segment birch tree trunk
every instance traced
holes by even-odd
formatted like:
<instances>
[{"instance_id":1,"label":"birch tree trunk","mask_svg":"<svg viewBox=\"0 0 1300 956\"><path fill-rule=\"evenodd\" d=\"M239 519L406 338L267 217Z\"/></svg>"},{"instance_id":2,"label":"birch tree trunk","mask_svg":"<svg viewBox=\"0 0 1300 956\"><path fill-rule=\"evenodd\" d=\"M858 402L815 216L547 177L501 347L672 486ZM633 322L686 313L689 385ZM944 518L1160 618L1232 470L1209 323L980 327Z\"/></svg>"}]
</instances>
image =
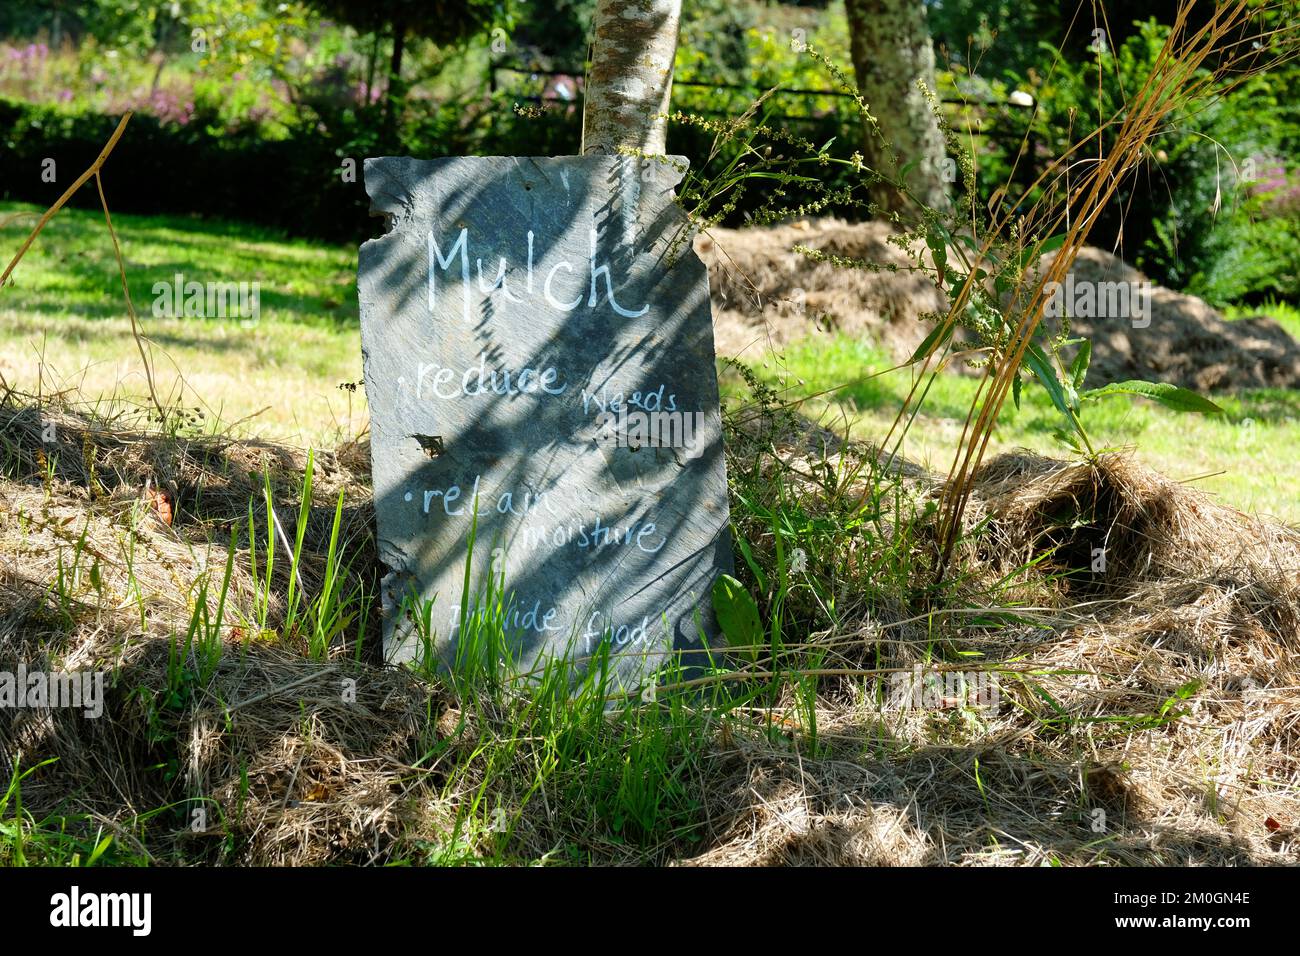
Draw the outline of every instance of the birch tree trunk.
<instances>
[{"instance_id":1,"label":"birch tree trunk","mask_svg":"<svg viewBox=\"0 0 1300 956\"><path fill-rule=\"evenodd\" d=\"M924 205L943 208L948 203L945 173L944 140L929 102L916 85L919 79L933 92L936 88L934 54L926 16L925 0L845 0L856 80L867 107L878 123L878 130L866 129L863 155L868 165L897 180L901 178L901 169L912 163L903 181ZM905 214L916 211L904 193L881 182L870 189L871 198L888 212Z\"/></svg>"},{"instance_id":2,"label":"birch tree trunk","mask_svg":"<svg viewBox=\"0 0 1300 956\"><path fill-rule=\"evenodd\" d=\"M623 146L651 156L665 153L666 127L679 29L681 0L598 0L594 16L594 35L591 69L585 92L581 153L613 153Z\"/></svg>"}]
</instances>

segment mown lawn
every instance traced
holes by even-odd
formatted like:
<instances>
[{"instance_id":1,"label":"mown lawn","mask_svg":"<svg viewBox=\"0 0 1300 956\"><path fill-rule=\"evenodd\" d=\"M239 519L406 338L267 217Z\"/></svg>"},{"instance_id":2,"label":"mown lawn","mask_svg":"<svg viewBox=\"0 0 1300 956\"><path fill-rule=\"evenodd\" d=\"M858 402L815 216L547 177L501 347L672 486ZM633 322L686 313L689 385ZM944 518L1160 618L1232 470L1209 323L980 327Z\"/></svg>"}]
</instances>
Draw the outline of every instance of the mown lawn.
<instances>
[{"instance_id":1,"label":"mown lawn","mask_svg":"<svg viewBox=\"0 0 1300 956\"><path fill-rule=\"evenodd\" d=\"M1098 449L1132 448L1139 460L1177 480L1189 482L1239 510L1274 515L1289 523L1300 522L1300 497L1295 488L1295 469L1300 457L1300 390L1263 389L1210 396L1226 414L1209 416L1175 413L1146 400L1117 396L1087 405L1083 421ZM755 365L760 378L779 389L785 400L808 397L801 410L828 428L860 438L880 440L888 432L911 386L911 369L888 371L894 364L883 350L864 342L841 338L800 344ZM974 376L945 374L936 380L904 444L907 458L946 474L980 381ZM1019 410L1008 400L987 456L1020 446L1060 458L1072 453L1055 435L1062 421L1043 390L1027 382ZM724 390L739 395L743 385L734 373L725 377Z\"/></svg>"},{"instance_id":2,"label":"mown lawn","mask_svg":"<svg viewBox=\"0 0 1300 956\"><path fill-rule=\"evenodd\" d=\"M237 423L236 433L302 444L330 444L355 435L366 426L364 398L337 386L362 378L355 286L356 249L282 240L250 227L182 218L114 215L133 302L153 349L158 391L166 398L186 386L183 405L202 408L209 429ZM142 363L134 342L113 248L102 214L65 208L48 224L0 294L0 372L10 386L32 392L77 388L84 397L119 395L138 402L147 394ZM157 318L152 315L155 283L173 284L178 273L187 281L260 283L260 318L254 323L235 318ZM0 249L6 264L33 226L40 210L30 205L0 204Z\"/></svg>"},{"instance_id":3,"label":"mown lawn","mask_svg":"<svg viewBox=\"0 0 1300 956\"><path fill-rule=\"evenodd\" d=\"M287 241L245 226L180 218L115 215L133 301L153 346L159 388L166 396L187 385L186 405L204 409L206 427L304 445L330 446L361 433L367 424L363 392L338 388L361 378L353 248ZM140 402L146 394L141 361L133 341L111 243L100 214L66 208L48 225L0 295L0 372L10 386L34 392L76 387L85 398L114 395ZM1135 447L1139 459L1179 480L1191 481L1231 506L1300 522L1300 498L1293 485L1300 440L1300 391L1260 390L1213 397L1227 412L1221 416L1179 415L1144 401L1116 397L1091 406L1085 424L1100 447ZM805 343L754 367L788 399L809 396L804 413L861 438L881 437L887 431L911 380L907 369L876 376L891 364L883 352L867 343L842 338ZM187 280L261 283L261 319L252 325L238 319L154 318L154 282L171 283L178 272ZM909 458L945 471L978 383L971 376L945 375L936 383L904 449ZM1006 408L991 452L1019 446L1061 456L1067 453L1052 434L1059 423L1046 396L1029 386L1022 409ZM33 206L0 204L0 247L7 262L40 212ZM1269 309L1300 333L1300 313L1280 307ZM739 378L724 374L724 392L739 395Z\"/></svg>"}]
</instances>

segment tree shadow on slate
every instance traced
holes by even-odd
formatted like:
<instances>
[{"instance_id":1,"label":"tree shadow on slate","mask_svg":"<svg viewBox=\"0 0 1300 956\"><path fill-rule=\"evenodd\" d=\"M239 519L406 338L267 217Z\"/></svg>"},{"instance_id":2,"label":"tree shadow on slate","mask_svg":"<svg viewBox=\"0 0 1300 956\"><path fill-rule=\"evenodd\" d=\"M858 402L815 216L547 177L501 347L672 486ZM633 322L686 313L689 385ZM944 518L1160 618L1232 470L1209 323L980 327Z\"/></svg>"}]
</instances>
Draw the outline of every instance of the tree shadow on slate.
<instances>
[{"instance_id":1,"label":"tree shadow on slate","mask_svg":"<svg viewBox=\"0 0 1300 956\"><path fill-rule=\"evenodd\" d=\"M391 573L385 580L386 650L391 660L409 660L422 650L409 611L432 600L432 628L444 663L456 656L467 567L472 607L491 579L502 580L509 600L496 611L519 668L533 667L540 655L572 657L580 674L584 662L608 643L617 682L633 689L675 652L700 662L703 647L717 632L709 595L717 573L731 570L725 471L706 271L691 247L671 192L686 167L682 159L589 156L550 158L477 157L427 161L393 158L366 161L366 184L375 210L389 217L390 231L360 248L359 282L380 556Z\"/></svg>"}]
</instances>

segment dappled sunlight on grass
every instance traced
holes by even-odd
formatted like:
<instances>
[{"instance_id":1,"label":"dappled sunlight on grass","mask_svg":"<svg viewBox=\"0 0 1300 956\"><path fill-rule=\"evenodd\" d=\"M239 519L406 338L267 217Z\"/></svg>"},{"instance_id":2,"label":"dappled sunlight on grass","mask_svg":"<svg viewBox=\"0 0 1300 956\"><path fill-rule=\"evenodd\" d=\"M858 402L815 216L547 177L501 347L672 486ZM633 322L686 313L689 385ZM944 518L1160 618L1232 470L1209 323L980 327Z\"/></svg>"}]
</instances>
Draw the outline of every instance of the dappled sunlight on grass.
<instances>
[{"instance_id":1,"label":"dappled sunlight on grass","mask_svg":"<svg viewBox=\"0 0 1300 956\"><path fill-rule=\"evenodd\" d=\"M160 394L175 395L183 378L186 388L180 404L203 409L205 429L219 429L238 422L237 432L301 444L327 444L356 436L367 425L364 392L339 391L340 384L361 379L360 341L356 319L355 249L276 240L248 227L160 217L115 216L134 303L152 347ZM110 240L101 215L67 208L51 221L15 272L13 285L0 292L0 371L8 385L37 394L74 388L84 397L143 402L148 394L142 362L133 338ZM260 283L260 318L254 323L235 318L154 318L152 311L154 282L172 283L178 271L188 280ZM0 229L0 248L16 249L35 220L25 215ZM3 205L0 216L33 207Z\"/></svg>"},{"instance_id":2,"label":"dappled sunlight on grass","mask_svg":"<svg viewBox=\"0 0 1300 956\"><path fill-rule=\"evenodd\" d=\"M1288 522L1300 522L1300 498L1294 488L1293 460L1300 445L1300 393L1279 388L1210 396L1226 411L1222 416L1178 414L1141 399L1116 397L1088 405L1083 422L1100 448L1134 447L1137 459L1179 481L1191 480L1225 504L1249 512L1274 515ZM803 342L754 366L761 378L781 390L785 401L808 397L801 411L830 429L864 439L882 440L911 386L911 370L886 371L894 364L881 349L860 341L838 338ZM935 381L903 448L905 455L919 464L946 472L979 383L977 375L943 374ZM1020 410L1008 402L990 445L990 454L1021 447L1063 458L1073 454L1054 435L1061 421L1043 390L1027 383ZM724 388L735 394L738 379L732 374L724 378Z\"/></svg>"},{"instance_id":3,"label":"dappled sunlight on grass","mask_svg":"<svg viewBox=\"0 0 1300 956\"><path fill-rule=\"evenodd\" d=\"M154 283L172 284L178 272L187 280L260 283L262 320L351 329L356 326L355 249L279 239L247 226L173 217L115 216L133 302L141 316L148 317L155 298ZM104 318L125 315L118 269L102 213L65 208L47 225L14 274L0 308L56 316L71 314ZM34 224L34 217L22 216L0 227L0 249L16 250ZM40 212L34 206L0 203L0 221L19 211Z\"/></svg>"}]
</instances>

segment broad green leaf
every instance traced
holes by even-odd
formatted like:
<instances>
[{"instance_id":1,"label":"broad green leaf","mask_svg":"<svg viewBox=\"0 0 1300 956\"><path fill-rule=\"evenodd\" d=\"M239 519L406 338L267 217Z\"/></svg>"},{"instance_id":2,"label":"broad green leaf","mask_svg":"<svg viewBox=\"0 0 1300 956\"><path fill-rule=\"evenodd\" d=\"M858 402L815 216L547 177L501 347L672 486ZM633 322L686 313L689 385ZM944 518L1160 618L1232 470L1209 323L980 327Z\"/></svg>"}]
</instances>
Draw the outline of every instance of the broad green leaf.
<instances>
[{"instance_id":1,"label":"broad green leaf","mask_svg":"<svg viewBox=\"0 0 1300 956\"><path fill-rule=\"evenodd\" d=\"M1058 378L1048 358L1039 346L1031 343L1026 350L1024 362L1039 380L1050 396L1054 404L1069 420L1073 421L1072 410L1064 387Z\"/></svg>"},{"instance_id":2,"label":"broad green leaf","mask_svg":"<svg viewBox=\"0 0 1300 956\"><path fill-rule=\"evenodd\" d=\"M718 621L728 645L740 651L752 661L757 659L758 649L765 641L756 601L740 581L729 575L722 573L715 582L712 591L712 602Z\"/></svg>"},{"instance_id":3,"label":"broad green leaf","mask_svg":"<svg viewBox=\"0 0 1300 956\"><path fill-rule=\"evenodd\" d=\"M1082 388L1090 362L1091 354L1091 341L1084 339L1074 360L1070 367L1070 376L1073 384L1076 389Z\"/></svg>"},{"instance_id":4,"label":"broad green leaf","mask_svg":"<svg viewBox=\"0 0 1300 956\"><path fill-rule=\"evenodd\" d=\"M1191 390L1168 383L1156 383L1139 380L1129 380L1108 385L1082 393L1083 398L1093 400L1113 394L1131 394L1151 399L1173 410L1181 412L1223 413L1223 409L1215 403Z\"/></svg>"},{"instance_id":5,"label":"broad green leaf","mask_svg":"<svg viewBox=\"0 0 1300 956\"><path fill-rule=\"evenodd\" d=\"M907 364L913 364L937 350L951 336L955 323L949 323L946 318L941 320L916 349Z\"/></svg>"}]
</instances>

